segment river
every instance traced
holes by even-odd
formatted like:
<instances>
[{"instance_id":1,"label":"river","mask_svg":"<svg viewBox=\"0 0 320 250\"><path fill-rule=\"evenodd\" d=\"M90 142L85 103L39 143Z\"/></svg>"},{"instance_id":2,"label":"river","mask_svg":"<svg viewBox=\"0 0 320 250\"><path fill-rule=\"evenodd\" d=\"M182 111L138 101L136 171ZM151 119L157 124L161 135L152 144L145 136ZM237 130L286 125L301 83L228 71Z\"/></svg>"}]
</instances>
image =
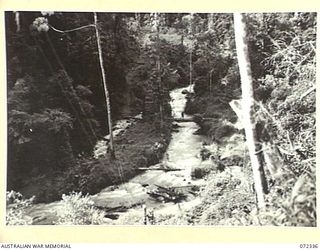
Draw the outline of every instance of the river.
<instances>
[{"instance_id":1,"label":"river","mask_svg":"<svg viewBox=\"0 0 320 250\"><path fill-rule=\"evenodd\" d=\"M203 179L193 179L191 175L193 168L200 166L202 164L201 160L198 156L202 144L203 138L195 133L199 128L195 122L191 121L185 122L177 122L177 128L172 134L172 138L161 164L173 169L181 169L177 171L152 170L152 168L138 175L127 182L120 185L107 187L91 197L95 205L100 207L115 208L121 207L126 209L122 211L115 210L116 219L106 219L106 224L139 224L143 223L146 211L152 211L155 218L176 215L200 203L200 199L196 192L188 192L188 187L199 187L205 184ZM186 187L187 192L184 192L185 198L179 202L165 201L151 196L150 194L160 186L166 188L177 188ZM186 95L182 93L186 90L190 90L190 86L176 89L170 91L172 111L174 118L182 118L186 103ZM55 217L51 215L58 209L62 209L60 202L54 202L49 204L38 204L34 205L30 212L30 217L40 216ZM183 118L191 118L187 114ZM46 224L47 219L40 224Z\"/></svg>"}]
</instances>

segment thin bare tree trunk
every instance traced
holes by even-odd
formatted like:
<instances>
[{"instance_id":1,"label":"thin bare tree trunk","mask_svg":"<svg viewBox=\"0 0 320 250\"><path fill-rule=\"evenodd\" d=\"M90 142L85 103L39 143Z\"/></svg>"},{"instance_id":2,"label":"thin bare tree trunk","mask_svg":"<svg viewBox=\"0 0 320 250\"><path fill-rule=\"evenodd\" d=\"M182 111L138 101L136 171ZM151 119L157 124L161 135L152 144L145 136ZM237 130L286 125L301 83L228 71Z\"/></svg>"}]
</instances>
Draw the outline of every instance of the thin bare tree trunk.
<instances>
[{"instance_id":1,"label":"thin bare tree trunk","mask_svg":"<svg viewBox=\"0 0 320 250\"><path fill-rule=\"evenodd\" d=\"M15 19L16 25L17 27L16 32L20 32L21 27L20 22L20 15L19 11L15 11L14 14L15 12Z\"/></svg>"},{"instance_id":2,"label":"thin bare tree trunk","mask_svg":"<svg viewBox=\"0 0 320 250\"><path fill-rule=\"evenodd\" d=\"M265 183L263 171L263 167L259 161L257 153L255 124L253 116L254 110L254 101L252 81L251 67L249 59L249 53L248 48L246 27L245 18L245 14L235 13L234 16L234 26L236 45L237 54L241 80L242 100L243 123L245 130L246 138L246 142L248 147L251 163L253 173L254 183L257 199L257 204L259 208L265 207L265 203L263 193L263 183Z\"/></svg>"},{"instance_id":3,"label":"thin bare tree trunk","mask_svg":"<svg viewBox=\"0 0 320 250\"><path fill-rule=\"evenodd\" d=\"M189 64L190 70L189 79L190 91L191 93L192 80L193 76L193 72L192 57L192 52L193 54L192 48L192 44L191 46L191 50L189 56L189 62L190 66Z\"/></svg>"},{"instance_id":4,"label":"thin bare tree trunk","mask_svg":"<svg viewBox=\"0 0 320 250\"><path fill-rule=\"evenodd\" d=\"M190 25L190 30L189 30L191 38L191 42L189 58L189 84L190 92L192 91L191 86L192 86L193 74L193 66L192 62L193 54L193 15L191 12L190 16L191 14Z\"/></svg>"},{"instance_id":5,"label":"thin bare tree trunk","mask_svg":"<svg viewBox=\"0 0 320 250\"><path fill-rule=\"evenodd\" d=\"M103 62L102 52L100 34L99 35L98 23L97 14L98 13L94 12L94 21L96 34L98 50L99 55L99 59L102 77L104 90L105 94L105 99L107 108L107 112L108 124L110 136L110 146L111 156L114 157L115 157L114 147L113 136L112 125L111 112L111 108L109 94L107 87L106 80L106 76L104 67Z\"/></svg>"},{"instance_id":6,"label":"thin bare tree trunk","mask_svg":"<svg viewBox=\"0 0 320 250\"><path fill-rule=\"evenodd\" d=\"M163 124L164 120L163 111L163 92L161 80L161 70L160 55L158 55L159 58L157 60L158 76L159 90L159 104L160 120L160 131L163 131Z\"/></svg>"},{"instance_id":7,"label":"thin bare tree trunk","mask_svg":"<svg viewBox=\"0 0 320 250\"><path fill-rule=\"evenodd\" d=\"M161 54L160 47L160 38L159 34L160 30L160 17L158 13L155 13L155 17L157 18L157 28L156 26L157 32L157 63L156 61L157 69L157 77L159 88L159 104L160 122L160 132L164 131L163 130L163 118L164 120L163 111L163 89L161 77L161 63L160 52Z\"/></svg>"}]
</instances>

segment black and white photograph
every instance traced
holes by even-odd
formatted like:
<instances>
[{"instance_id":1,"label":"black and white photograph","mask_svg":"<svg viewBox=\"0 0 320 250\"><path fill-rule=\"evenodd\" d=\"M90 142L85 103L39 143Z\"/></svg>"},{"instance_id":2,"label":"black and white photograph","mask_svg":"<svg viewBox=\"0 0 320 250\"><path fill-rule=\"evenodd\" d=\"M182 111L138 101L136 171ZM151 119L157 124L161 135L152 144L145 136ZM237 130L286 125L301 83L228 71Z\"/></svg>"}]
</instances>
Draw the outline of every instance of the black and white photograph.
<instances>
[{"instance_id":1,"label":"black and white photograph","mask_svg":"<svg viewBox=\"0 0 320 250\"><path fill-rule=\"evenodd\" d=\"M251 12L243 13L119 12L18 11L4 12L5 20L6 84L7 93L6 226L45 225L83 225L188 226L227 227L254 226L317 227L316 182L316 12Z\"/></svg>"}]
</instances>

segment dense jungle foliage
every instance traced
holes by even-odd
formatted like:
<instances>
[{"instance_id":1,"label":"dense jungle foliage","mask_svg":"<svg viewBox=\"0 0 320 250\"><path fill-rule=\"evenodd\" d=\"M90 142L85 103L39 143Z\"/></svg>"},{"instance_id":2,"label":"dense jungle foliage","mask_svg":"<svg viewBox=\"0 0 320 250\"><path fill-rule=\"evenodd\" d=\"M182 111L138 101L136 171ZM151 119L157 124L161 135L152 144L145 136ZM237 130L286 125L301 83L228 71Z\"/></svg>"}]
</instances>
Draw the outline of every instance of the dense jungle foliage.
<instances>
[{"instance_id":1,"label":"dense jungle foliage","mask_svg":"<svg viewBox=\"0 0 320 250\"><path fill-rule=\"evenodd\" d=\"M315 225L316 221L316 110L315 90L316 78L316 13L271 13L269 14L248 14L247 19L249 51L253 81L256 105L254 114L259 143L265 152L261 159L266 164L271 163L273 169L266 170L268 177L272 183L276 179L267 196L267 208L264 216L259 223L268 223L279 225L301 225L306 226ZM208 58L205 63L201 63L202 55L195 63L195 93L189 100L185 111L197 115L200 126L199 132L209 136L211 140L221 144L222 138L231 135L236 132L230 124L221 121L221 117L230 122L235 122L236 118L228 103L233 99L238 99L242 97L239 91L240 81L235 50L234 37L232 22L224 22L233 15L218 15L213 18L217 26L225 27L214 31L216 38L214 48L209 51L220 51L214 54L206 53ZM211 117L217 122L207 121L203 117ZM206 74L201 73L204 65L207 65ZM245 224L251 224L253 219L248 219ZM202 67L196 67L199 62Z\"/></svg>"},{"instance_id":2,"label":"dense jungle foliage","mask_svg":"<svg viewBox=\"0 0 320 250\"><path fill-rule=\"evenodd\" d=\"M115 140L116 160L107 155L95 160L93 156L93 149L97 141L109 134L105 101L92 13L44 12L6 12L8 132L8 152L7 189L19 191L27 197L34 195L37 202L47 202L60 199L62 195L73 191L88 194L96 193L106 186L118 183L136 175L135 168L160 162L169 142L172 122L169 91L178 87L194 84L194 93L188 93L186 113L193 115L200 128L198 132L208 137L208 142L223 146L224 139L235 134L243 134L242 128L231 126L239 119L228 103L241 98L241 85L237 58L232 14L194 14L180 13L170 14L98 13L104 63L111 104L111 116L115 121L142 114L142 119L131 126L125 136L119 135ZM265 170L271 187L266 196L267 207L260 215L258 224L316 226L316 164L315 160L316 112L315 90L316 78L316 13L287 13L247 14L248 39L255 100L255 120L259 143L263 149L272 149L272 153L261 156L263 162L271 161L274 169ZM223 224L210 205L219 195L206 189L205 205L184 217L170 219L181 224L194 224L196 220L202 224ZM71 197L63 196L65 202L81 202L78 194L72 193ZM251 225L257 223L245 214L239 225ZM240 155L241 165L249 166L248 155ZM226 222L236 226L239 221L230 219ZM100 218L104 217L95 210L91 212ZM60 222L65 223L67 215L62 215ZM83 204L91 204L85 195ZM224 210L231 209L224 200ZM217 181L212 177L212 187ZM225 186L231 192L233 187ZM187 223L192 216L192 223Z\"/></svg>"},{"instance_id":3,"label":"dense jungle foliage","mask_svg":"<svg viewBox=\"0 0 320 250\"><path fill-rule=\"evenodd\" d=\"M23 188L25 193L29 194L26 187L34 185L39 186L39 182L45 186L55 187L54 182L65 182L60 177L52 179L53 184L48 177L60 176L73 168L83 168L90 159L97 140L108 134L105 98L99 65L97 48L92 13L6 12L8 101L8 189L18 190ZM143 113L145 117L155 129L159 127L159 102L160 98L169 119L170 113L168 90L185 83L188 75L186 49L180 42L180 36L172 34L175 43L170 43L160 37L155 47L156 34L155 21L152 15L146 14L99 13L99 26L102 38L103 59L107 73L107 83L110 94L112 116L115 121L119 119ZM44 200L58 199L65 190L48 191L37 193L37 199ZM164 131L154 133L160 136L150 141L143 141L145 148L160 140L169 138ZM160 27L173 24L176 20L168 14L166 19L161 20ZM161 92L156 81L159 74L163 84ZM161 62L161 73L156 69L158 54ZM100 168L106 171L108 163L104 162ZM101 165L98 160L88 165ZM149 138L147 133L143 138Z\"/></svg>"}]
</instances>

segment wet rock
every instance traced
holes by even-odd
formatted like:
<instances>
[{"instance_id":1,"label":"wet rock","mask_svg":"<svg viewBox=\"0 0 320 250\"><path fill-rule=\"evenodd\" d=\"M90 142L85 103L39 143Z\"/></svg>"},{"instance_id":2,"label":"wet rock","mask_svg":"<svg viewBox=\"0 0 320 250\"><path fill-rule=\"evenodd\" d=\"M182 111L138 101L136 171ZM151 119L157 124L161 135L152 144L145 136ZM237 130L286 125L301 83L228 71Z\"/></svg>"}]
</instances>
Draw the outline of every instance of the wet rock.
<instances>
[{"instance_id":1,"label":"wet rock","mask_svg":"<svg viewBox=\"0 0 320 250\"><path fill-rule=\"evenodd\" d=\"M106 213L105 218L108 218L112 220L115 220L119 218L119 215L117 214L107 214Z\"/></svg>"},{"instance_id":2,"label":"wet rock","mask_svg":"<svg viewBox=\"0 0 320 250\"><path fill-rule=\"evenodd\" d=\"M209 159L210 155L211 157L211 153L207 148L203 147L202 147L200 151L200 156L202 161L204 161L208 159Z\"/></svg>"},{"instance_id":3,"label":"wet rock","mask_svg":"<svg viewBox=\"0 0 320 250\"><path fill-rule=\"evenodd\" d=\"M217 161L217 170L221 172L223 172L224 171L226 167L225 164L224 165L221 161Z\"/></svg>"},{"instance_id":4,"label":"wet rock","mask_svg":"<svg viewBox=\"0 0 320 250\"><path fill-rule=\"evenodd\" d=\"M226 166L243 166L243 157L241 157L237 155L235 155L222 159L223 164Z\"/></svg>"},{"instance_id":5,"label":"wet rock","mask_svg":"<svg viewBox=\"0 0 320 250\"><path fill-rule=\"evenodd\" d=\"M232 136L232 135L238 131L237 129L232 126L228 125L222 125L222 126L215 128L214 133L212 133L213 138L213 140L218 142L222 141L223 138ZM212 132L212 130L210 131Z\"/></svg>"},{"instance_id":6,"label":"wet rock","mask_svg":"<svg viewBox=\"0 0 320 250\"><path fill-rule=\"evenodd\" d=\"M201 179L205 176L210 172L210 169L208 168L198 167L196 167L192 169L191 176L194 179Z\"/></svg>"},{"instance_id":7,"label":"wet rock","mask_svg":"<svg viewBox=\"0 0 320 250\"><path fill-rule=\"evenodd\" d=\"M40 223L44 221L47 220L47 217L43 216L37 216L33 218L33 221L32 223L33 225L42 224Z\"/></svg>"}]
</instances>

